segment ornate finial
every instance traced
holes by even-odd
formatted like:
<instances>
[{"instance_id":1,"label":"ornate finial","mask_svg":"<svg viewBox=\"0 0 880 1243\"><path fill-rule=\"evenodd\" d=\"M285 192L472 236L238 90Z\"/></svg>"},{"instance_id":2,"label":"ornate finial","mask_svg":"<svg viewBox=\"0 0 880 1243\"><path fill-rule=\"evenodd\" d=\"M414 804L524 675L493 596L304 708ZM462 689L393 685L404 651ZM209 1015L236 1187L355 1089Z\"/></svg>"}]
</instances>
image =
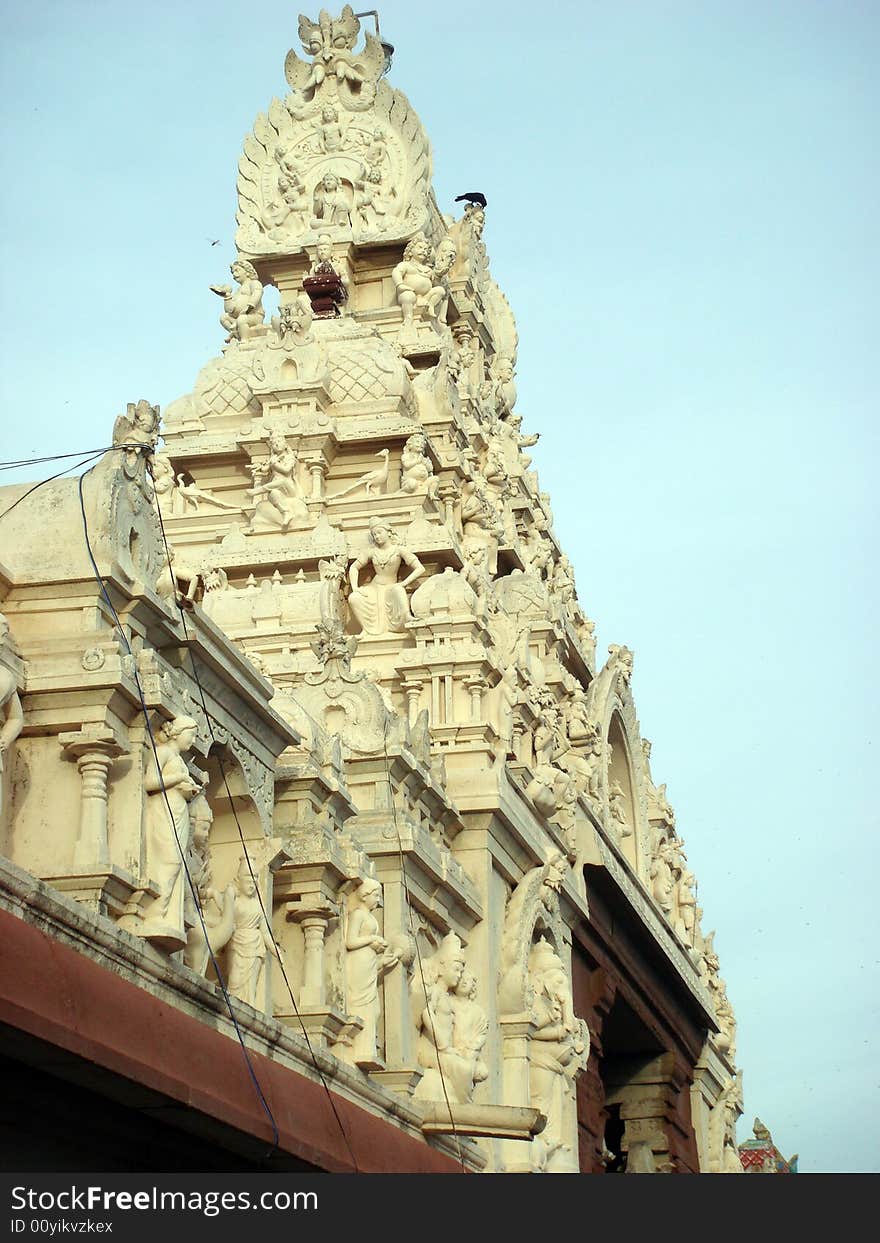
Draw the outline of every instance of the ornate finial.
<instances>
[{"instance_id":1,"label":"ornate finial","mask_svg":"<svg viewBox=\"0 0 880 1243\"><path fill-rule=\"evenodd\" d=\"M285 60L285 76L292 89L301 93L307 103L318 94L329 94L333 85L340 103L348 110L360 110L369 107L375 97L377 83L387 70L390 60L391 45L383 45L374 35L366 34L364 48L357 54L354 50L360 30L360 23L350 5L345 5L339 18L332 20L326 10L321 10L317 23L301 14L298 29L303 49L311 59L311 64L302 61L292 49Z\"/></svg>"}]
</instances>

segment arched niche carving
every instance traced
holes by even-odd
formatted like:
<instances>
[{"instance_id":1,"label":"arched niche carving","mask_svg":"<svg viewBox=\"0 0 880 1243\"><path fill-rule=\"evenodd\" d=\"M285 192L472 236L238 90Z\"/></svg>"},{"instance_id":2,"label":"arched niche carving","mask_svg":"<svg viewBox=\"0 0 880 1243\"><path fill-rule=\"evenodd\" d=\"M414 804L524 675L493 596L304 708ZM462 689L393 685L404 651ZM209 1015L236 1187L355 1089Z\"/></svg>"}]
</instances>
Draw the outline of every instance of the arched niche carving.
<instances>
[{"instance_id":1,"label":"arched niche carving","mask_svg":"<svg viewBox=\"0 0 880 1243\"><path fill-rule=\"evenodd\" d=\"M207 761L208 780L204 792L211 814L206 846L193 861L194 880L207 924L213 930L219 927L225 935L216 937L209 932L218 965L231 992L260 1009L271 1013L269 959L274 956L267 944L272 941L262 911L272 920L272 866L279 842L266 834L261 806L263 791L255 787L253 772L246 756L240 758L230 743L212 744ZM195 970L204 970L208 979L217 978L212 965L207 959L198 921L188 956ZM249 958L254 969L241 964Z\"/></svg>"},{"instance_id":2,"label":"arched niche carving","mask_svg":"<svg viewBox=\"0 0 880 1243\"><path fill-rule=\"evenodd\" d=\"M639 821L637 800L635 794L631 756L624 725L619 711L614 711L611 717L606 738L607 763L605 769L605 794L609 826L617 835L623 853L637 871L640 858L637 837L637 828Z\"/></svg>"},{"instance_id":3,"label":"arched niche carving","mask_svg":"<svg viewBox=\"0 0 880 1243\"><path fill-rule=\"evenodd\" d=\"M639 875L647 880L650 863L648 808L648 793L651 784L631 687L633 660L628 649L611 645L608 659L588 689L587 700L590 717L596 724L603 740L601 794L609 829L620 828L611 815L613 786L616 780L623 790L623 802L629 816L633 834L617 838L625 856Z\"/></svg>"},{"instance_id":4,"label":"arched niche carving","mask_svg":"<svg viewBox=\"0 0 880 1243\"><path fill-rule=\"evenodd\" d=\"M530 1011L534 999L529 977L529 955L537 939L543 936L559 952L564 944L563 927L559 909L558 896L569 865L561 851L552 850L546 863L530 870L515 888L507 904L503 928L499 996L499 1014L504 1015L521 1015Z\"/></svg>"}]
</instances>

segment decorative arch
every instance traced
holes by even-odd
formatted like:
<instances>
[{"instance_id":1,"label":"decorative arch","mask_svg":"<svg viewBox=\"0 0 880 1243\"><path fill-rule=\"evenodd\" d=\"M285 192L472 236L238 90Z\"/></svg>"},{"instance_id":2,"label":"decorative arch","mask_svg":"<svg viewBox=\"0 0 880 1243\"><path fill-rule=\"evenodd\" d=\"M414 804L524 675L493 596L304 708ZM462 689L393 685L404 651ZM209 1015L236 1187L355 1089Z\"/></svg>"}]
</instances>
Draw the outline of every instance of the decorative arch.
<instances>
[{"instance_id":1,"label":"decorative arch","mask_svg":"<svg viewBox=\"0 0 880 1243\"><path fill-rule=\"evenodd\" d=\"M651 785L644 748L641 741L640 728L630 685L633 671L633 657L628 648L610 645L608 660L590 685L587 698L591 719L596 723L603 741L600 787L606 824L613 825L611 814L611 797L614 783L618 782L623 792L623 804L629 818L632 835L621 840L623 852L637 873L647 880L650 864L650 828L648 818L648 795Z\"/></svg>"}]
</instances>

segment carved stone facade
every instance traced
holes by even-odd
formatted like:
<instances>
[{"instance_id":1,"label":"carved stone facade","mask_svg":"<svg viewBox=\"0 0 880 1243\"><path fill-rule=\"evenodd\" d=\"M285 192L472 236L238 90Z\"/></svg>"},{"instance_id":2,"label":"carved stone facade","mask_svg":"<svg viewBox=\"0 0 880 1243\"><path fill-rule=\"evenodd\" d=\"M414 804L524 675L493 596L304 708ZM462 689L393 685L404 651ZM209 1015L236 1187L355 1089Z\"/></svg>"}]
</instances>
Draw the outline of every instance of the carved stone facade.
<instances>
[{"instance_id":1,"label":"carved stone facade","mask_svg":"<svg viewBox=\"0 0 880 1243\"><path fill-rule=\"evenodd\" d=\"M440 212L431 188L430 146L407 99L383 80L384 51L347 5L339 17L300 18L301 46L284 63L290 93L259 115L239 161L236 284L211 287L223 301L217 356L203 365L192 390L163 412L141 400L116 421L112 450L84 477L82 517L76 480L48 483L10 511L16 489L0 491L3 549L0 638L1 852L9 862L3 908L130 982L209 1028L231 1015L290 1077L317 1065L330 1089L370 1116L379 1151L404 1144L406 1169L439 1168L447 1161L487 1172L662 1172L726 1168L741 1094L735 1063L735 1020L664 786L655 787L633 700L633 653L616 644L597 668L595 635L529 455L539 436L515 409L516 321L490 270L484 234L489 209L473 195L457 219ZM281 308L267 324L262 294L276 285Z\"/></svg>"}]
</instances>

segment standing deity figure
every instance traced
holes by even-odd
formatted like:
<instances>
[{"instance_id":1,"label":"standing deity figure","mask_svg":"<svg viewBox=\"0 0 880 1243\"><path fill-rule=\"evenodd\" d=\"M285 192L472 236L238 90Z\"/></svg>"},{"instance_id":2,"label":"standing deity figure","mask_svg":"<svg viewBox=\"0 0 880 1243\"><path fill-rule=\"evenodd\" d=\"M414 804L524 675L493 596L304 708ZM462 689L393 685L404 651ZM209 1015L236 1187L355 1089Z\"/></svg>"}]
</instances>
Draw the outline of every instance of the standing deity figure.
<instances>
[{"instance_id":1,"label":"standing deity figure","mask_svg":"<svg viewBox=\"0 0 880 1243\"><path fill-rule=\"evenodd\" d=\"M382 222L380 218L388 214L388 206L384 190L382 171L380 167L363 165L361 177L355 187L354 211L357 220L363 229L370 228L375 218L377 228Z\"/></svg>"},{"instance_id":2,"label":"standing deity figure","mask_svg":"<svg viewBox=\"0 0 880 1243\"><path fill-rule=\"evenodd\" d=\"M253 487L247 491L254 501L254 510L251 528L258 517L286 531L293 522L303 522L308 520L309 512L296 476L297 456L280 433L273 433L269 438L270 455L266 463L252 467Z\"/></svg>"},{"instance_id":3,"label":"standing deity figure","mask_svg":"<svg viewBox=\"0 0 880 1243\"><path fill-rule=\"evenodd\" d=\"M192 843L188 862L192 881L195 887L202 916L200 921L188 884L185 890L185 918L188 929L184 960L188 967L201 975L205 975L211 954L216 956L227 944L232 933L235 895L233 884L228 885L222 892L214 887L209 842L213 814L205 794L200 793L190 802L189 811L192 833Z\"/></svg>"},{"instance_id":4,"label":"standing deity figure","mask_svg":"<svg viewBox=\"0 0 880 1243\"><path fill-rule=\"evenodd\" d=\"M456 1052L468 1064L465 1101L470 1101L475 1085L486 1080L489 1074L488 1067L482 1057L482 1052L488 1037L488 1020L485 1012L476 1000L477 980L469 970L464 968L453 998L453 1010L454 1014L453 1029Z\"/></svg>"},{"instance_id":5,"label":"standing deity figure","mask_svg":"<svg viewBox=\"0 0 880 1243\"><path fill-rule=\"evenodd\" d=\"M247 857L242 857L234 883L234 902L231 934L228 950L228 991L253 1006L257 1005L258 986L267 956L271 955L280 961L280 954L271 935Z\"/></svg>"},{"instance_id":6,"label":"standing deity figure","mask_svg":"<svg viewBox=\"0 0 880 1243\"><path fill-rule=\"evenodd\" d=\"M456 344L451 354L449 366L450 373L458 389L459 397L463 400L473 397L473 371L478 358L478 348L474 337L470 332L460 329L456 337Z\"/></svg>"},{"instance_id":7,"label":"standing deity figure","mask_svg":"<svg viewBox=\"0 0 880 1243\"><path fill-rule=\"evenodd\" d=\"M456 244L456 260L450 276L455 281L478 280L487 263L485 246L481 239L485 224L485 209L481 204L468 202L465 206L463 216L450 227L450 236Z\"/></svg>"},{"instance_id":8,"label":"standing deity figure","mask_svg":"<svg viewBox=\"0 0 880 1243\"><path fill-rule=\"evenodd\" d=\"M345 950L346 1007L348 1011L362 1020L362 1028L353 1039L346 1058L367 1069L380 1067L378 1047L378 1025L380 1006L378 985L380 978L398 962L399 954L390 948L382 935L374 911L382 906L382 888L380 882L370 878L363 880L349 898L345 935Z\"/></svg>"},{"instance_id":9,"label":"standing deity figure","mask_svg":"<svg viewBox=\"0 0 880 1243\"><path fill-rule=\"evenodd\" d=\"M554 571L552 587L554 591L563 604L569 604L573 603L576 593L574 574L570 560L565 554L561 554Z\"/></svg>"},{"instance_id":10,"label":"standing deity figure","mask_svg":"<svg viewBox=\"0 0 880 1243\"><path fill-rule=\"evenodd\" d=\"M407 243L402 260L392 271L392 280L403 317L402 333L411 330L416 306L424 306L430 319L439 320L441 308L444 316L448 297L448 285L444 279L451 266L448 247L444 253L442 263L436 263L432 246L422 232L417 234Z\"/></svg>"},{"instance_id":11,"label":"standing deity figure","mask_svg":"<svg viewBox=\"0 0 880 1243\"><path fill-rule=\"evenodd\" d=\"M224 312L220 318L221 326L228 332L227 343L234 340L242 341L261 335L265 332L264 319L264 309L262 304L263 286L251 261L239 259L232 263L230 271L239 288L234 293L229 285L211 286L211 291L224 298Z\"/></svg>"},{"instance_id":12,"label":"standing deity figure","mask_svg":"<svg viewBox=\"0 0 880 1243\"><path fill-rule=\"evenodd\" d=\"M473 1092L476 1057L471 1053L456 1047L456 990L460 987L466 966L460 940L455 933L449 933L432 956L423 962L424 1003L417 1017L419 1035L417 1045L417 1062L424 1072L414 1094L414 1099L426 1101L443 1101L448 1097L449 1103L464 1103L470 1100ZM421 989L421 980L417 980L417 989Z\"/></svg>"},{"instance_id":13,"label":"standing deity figure","mask_svg":"<svg viewBox=\"0 0 880 1243\"><path fill-rule=\"evenodd\" d=\"M369 537L370 547L352 562L349 572L351 591L348 605L365 633L379 635L404 631L410 611L406 588L424 574L424 567L416 555L407 548L397 543L392 529L381 519L375 517L370 520ZM360 585L360 571L369 566L373 571L373 579L364 585ZM399 583L398 574L402 564L411 572Z\"/></svg>"},{"instance_id":14,"label":"standing deity figure","mask_svg":"<svg viewBox=\"0 0 880 1243\"><path fill-rule=\"evenodd\" d=\"M337 152L343 145L343 132L339 123L338 110L331 105L326 105L322 110L319 130L320 134L320 149L327 153Z\"/></svg>"},{"instance_id":15,"label":"standing deity figure","mask_svg":"<svg viewBox=\"0 0 880 1243\"><path fill-rule=\"evenodd\" d=\"M612 820L619 826L618 832L621 837L631 836L633 831L627 816L626 806L627 800L623 788L618 781L614 780L611 784L609 790L609 808Z\"/></svg>"},{"instance_id":16,"label":"standing deity figure","mask_svg":"<svg viewBox=\"0 0 880 1243\"><path fill-rule=\"evenodd\" d=\"M272 153L278 166L277 189L278 198L267 204L265 215L265 224L272 227L269 236L276 237L283 233L283 226L289 225L291 216L301 231L305 224L309 206L309 195L303 180L301 170L297 162L287 154L283 147L277 146Z\"/></svg>"},{"instance_id":17,"label":"standing deity figure","mask_svg":"<svg viewBox=\"0 0 880 1243\"><path fill-rule=\"evenodd\" d=\"M436 491L439 481L434 475L433 466L427 452L427 437L422 433L414 433L405 442L401 456L401 491L410 494L424 491L431 497Z\"/></svg>"},{"instance_id":18,"label":"standing deity figure","mask_svg":"<svg viewBox=\"0 0 880 1243\"><path fill-rule=\"evenodd\" d=\"M349 296L350 277L345 260L334 261L332 240L328 234L324 233L318 238L315 257L308 274L303 280L303 288L310 301L313 314L318 318L333 317L342 313Z\"/></svg>"},{"instance_id":19,"label":"standing deity figure","mask_svg":"<svg viewBox=\"0 0 880 1243\"><path fill-rule=\"evenodd\" d=\"M575 1016L572 995L565 966L550 944L542 938L533 947L529 956L529 978L534 991L532 1019L536 1029L530 1041L530 1104L546 1115L547 1123L536 1144L541 1155L543 1168L550 1172L575 1166L574 1142L576 1135L576 1118L569 1119L574 1077L585 1065L589 1050L589 1034L585 1024ZM574 1120L574 1133L568 1124Z\"/></svg>"},{"instance_id":20,"label":"standing deity figure","mask_svg":"<svg viewBox=\"0 0 880 1243\"><path fill-rule=\"evenodd\" d=\"M492 369L493 389L497 414L503 417L511 412L516 402L517 392L514 380L514 361L509 355L498 355L495 359Z\"/></svg>"},{"instance_id":21,"label":"standing deity figure","mask_svg":"<svg viewBox=\"0 0 880 1243\"><path fill-rule=\"evenodd\" d=\"M157 731L155 753L150 755L144 779L145 800L146 872L158 889L158 895L147 910L139 934L172 953L185 947L187 939L184 916L186 880L183 863L191 847L192 832L188 805L202 790L205 781L194 780L183 756L194 744L197 734L197 723L190 716L178 716Z\"/></svg>"},{"instance_id":22,"label":"standing deity figure","mask_svg":"<svg viewBox=\"0 0 880 1243\"><path fill-rule=\"evenodd\" d=\"M3 777L6 753L21 733L24 721L16 677L2 662L2 655L13 650L8 621L4 615L0 612L0 719L2 723L0 727L0 814L3 809Z\"/></svg>"},{"instance_id":23,"label":"standing deity figure","mask_svg":"<svg viewBox=\"0 0 880 1243\"><path fill-rule=\"evenodd\" d=\"M652 886L652 893L659 906L668 916L672 909L673 899L672 849L668 841L664 840L660 844L650 867L650 878Z\"/></svg>"},{"instance_id":24,"label":"standing deity figure","mask_svg":"<svg viewBox=\"0 0 880 1243\"><path fill-rule=\"evenodd\" d=\"M686 867L682 867L676 887L676 893L678 908L678 916L675 929L676 933L685 944L692 947L694 942L696 897L694 892L695 874Z\"/></svg>"}]
</instances>

